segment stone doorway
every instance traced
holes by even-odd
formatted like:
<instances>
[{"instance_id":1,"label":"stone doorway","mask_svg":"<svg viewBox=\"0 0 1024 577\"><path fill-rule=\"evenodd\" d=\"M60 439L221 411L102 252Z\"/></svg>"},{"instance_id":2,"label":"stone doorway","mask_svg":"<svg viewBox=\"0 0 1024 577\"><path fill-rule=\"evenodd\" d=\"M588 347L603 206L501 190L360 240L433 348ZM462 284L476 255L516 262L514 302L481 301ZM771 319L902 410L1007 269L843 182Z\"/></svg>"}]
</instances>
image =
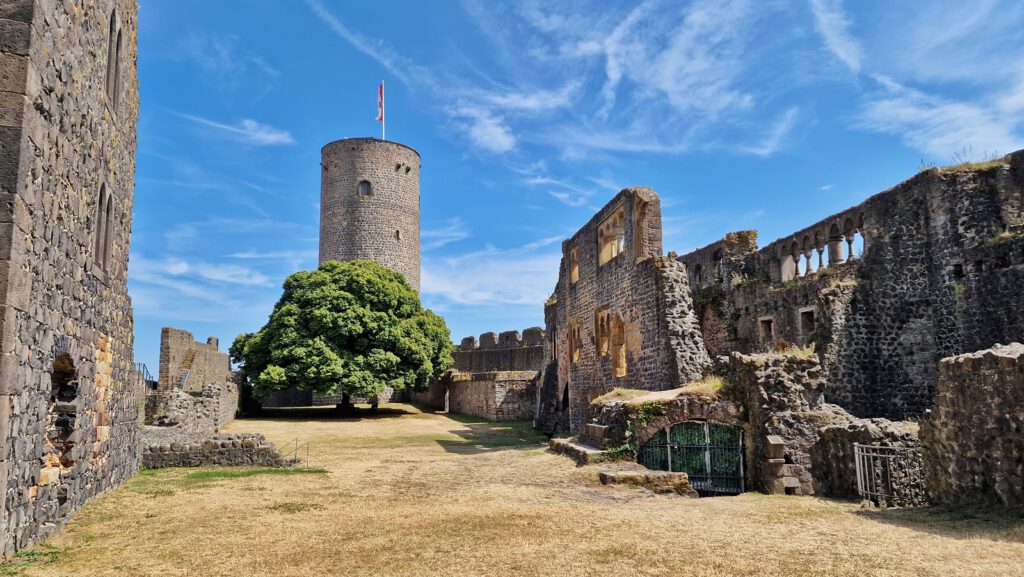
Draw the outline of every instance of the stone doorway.
<instances>
[{"instance_id":1,"label":"stone doorway","mask_svg":"<svg viewBox=\"0 0 1024 577\"><path fill-rule=\"evenodd\" d=\"M743 438L743 431L740 427L709 421L694 421L682 422L662 430L641 447L638 453L638 462L649 469L688 473L690 485L702 496L736 495L745 491L745 472Z\"/></svg>"}]
</instances>

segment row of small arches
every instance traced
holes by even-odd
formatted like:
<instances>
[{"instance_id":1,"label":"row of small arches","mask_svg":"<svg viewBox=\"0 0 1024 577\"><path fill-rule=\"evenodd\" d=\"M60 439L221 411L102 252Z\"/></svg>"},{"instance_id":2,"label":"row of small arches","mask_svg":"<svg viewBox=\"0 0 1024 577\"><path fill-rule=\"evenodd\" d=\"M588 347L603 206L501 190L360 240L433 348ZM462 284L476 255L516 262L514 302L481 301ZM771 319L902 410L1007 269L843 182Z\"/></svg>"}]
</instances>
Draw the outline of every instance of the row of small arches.
<instances>
[{"instance_id":1,"label":"row of small arches","mask_svg":"<svg viewBox=\"0 0 1024 577\"><path fill-rule=\"evenodd\" d=\"M783 244L779 250L780 278L783 282L815 273L827 267L845 263L862 257L865 245L863 215L859 215L856 220L847 217L841 225L837 222L831 223L826 236L820 228L812 234L805 234L800 240L794 239L790 244Z\"/></svg>"}]
</instances>

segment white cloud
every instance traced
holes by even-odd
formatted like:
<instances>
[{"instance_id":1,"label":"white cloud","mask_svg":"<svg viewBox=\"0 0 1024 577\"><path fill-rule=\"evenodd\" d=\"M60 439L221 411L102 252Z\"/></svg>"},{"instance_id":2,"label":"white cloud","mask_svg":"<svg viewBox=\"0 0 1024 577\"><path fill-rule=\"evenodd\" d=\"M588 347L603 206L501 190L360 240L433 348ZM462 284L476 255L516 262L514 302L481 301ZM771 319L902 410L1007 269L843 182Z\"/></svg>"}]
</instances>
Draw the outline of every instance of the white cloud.
<instances>
[{"instance_id":1,"label":"white cloud","mask_svg":"<svg viewBox=\"0 0 1024 577\"><path fill-rule=\"evenodd\" d=\"M452 116L459 120L458 124L464 131L475 147L494 153L504 153L513 150L516 145L516 138L504 120L485 108L470 106L459 106L449 110Z\"/></svg>"},{"instance_id":2,"label":"white cloud","mask_svg":"<svg viewBox=\"0 0 1024 577\"><path fill-rule=\"evenodd\" d=\"M216 129L221 135L245 144L260 146L291 145L295 142L292 136L289 132L266 125L250 119L243 119L236 125L229 125L193 115L175 112L176 115L201 125Z\"/></svg>"},{"instance_id":3,"label":"white cloud","mask_svg":"<svg viewBox=\"0 0 1024 577\"><path fill-rule=\"evenodd\" d=\"M908 147L945 159L963 149L1006 152L1014 150L1024 142L1024 134L1020 129L1020 119L1004 113L997 105L962 101L929 95L921 91L902 86L889 79L884 79L885 92L868 98L856 120L860 127L900 138Z\"/></svg>"},{"instance_id":4,"label":"white cloud","mask_svg":"<svg viewBox=\"0 0 1024 577\"><path fill-rule=\"evenodd\" d=\"M560 235L541 239L523 246L502 250L491 247L449 258L426 257L423 264L422 289L424 294L447 302L465 305L528 305L541 306L554 288L557 277L561 255L559 250L543 250L563 239Z\"/></svg>"},{"instance_id":5,"label":"white cloud","mask_svg":"<svg viewBox=\"0 0 1024 577\"><path fill-rule=\"evenodd\" d=\"M471 237L472 233L462 218L458 217L453 217L448 220L445 226L438 228L421 230L422 250L433 250Z\"/></svg>"},{"instance_id":6,"label":"white cloud","mask_svg":"<svg viewBox=\"0 0 1024 577\"><path fill-rule=\"evenodd\" d=\"M818 30L822 36L828 49L854 73L859 73L861 68L861 48L849 33L850 20L843 10L842 0L809 0Z\"/></svg>"},{"instance_id":7,"label":"white cloud","mask_svg":"<svg viewBox=\"0 0 1024 577\"><path fill-rule=\"evenodd\" d=\"M786 137L795 126L799 111L795 107L789 109L785 112L775 121L770 129L759 143L755 145L743 148L745 151L757 156L767 157L772 155L782 148Z\"/></svg>"}]
</instances>

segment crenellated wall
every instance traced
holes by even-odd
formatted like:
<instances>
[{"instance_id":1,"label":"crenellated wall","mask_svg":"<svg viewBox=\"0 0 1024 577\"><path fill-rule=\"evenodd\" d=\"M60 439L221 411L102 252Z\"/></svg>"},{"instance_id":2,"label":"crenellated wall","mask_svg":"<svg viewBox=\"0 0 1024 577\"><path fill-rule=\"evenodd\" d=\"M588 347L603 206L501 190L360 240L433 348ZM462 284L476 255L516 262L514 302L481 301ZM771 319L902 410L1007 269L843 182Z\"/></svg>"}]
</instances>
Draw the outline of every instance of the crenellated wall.
<instances>
[{"instance_id":1,"label":"crenellated wall","mask_svg":"<svg viewBox=\"0 0 1024 577\"><path fill-rule=\"evenodd\" d=\"M731 237L678 259L689 265L702 332L710 350L733 349L746 352L774 349L787 344L817 347L829 385L826 398L863 417L914 418L931 406L938 377L937 362L944 357L1024 338L1024 249L1024 150L996 162L928 170L868 200L758 249ZM722 275L696 275L694 269L709 267Z\"/></svg>"},{"instance_id":2,"label":"crenellated wall","mask_svg":"<svg viewBox=\"0 0 1024 577\"><path fill-rule=\"evenodd\" d=\"M545 333L541 327L532 327L524 330L521 336L518 331L507 331L499 334L491 332L481 334L478 342L476 337L465 337L453 354L455 361L454 369L465 372L520 371L537 371L541 369L544 361L544 345Z\"/></svg>"}]
</instances>

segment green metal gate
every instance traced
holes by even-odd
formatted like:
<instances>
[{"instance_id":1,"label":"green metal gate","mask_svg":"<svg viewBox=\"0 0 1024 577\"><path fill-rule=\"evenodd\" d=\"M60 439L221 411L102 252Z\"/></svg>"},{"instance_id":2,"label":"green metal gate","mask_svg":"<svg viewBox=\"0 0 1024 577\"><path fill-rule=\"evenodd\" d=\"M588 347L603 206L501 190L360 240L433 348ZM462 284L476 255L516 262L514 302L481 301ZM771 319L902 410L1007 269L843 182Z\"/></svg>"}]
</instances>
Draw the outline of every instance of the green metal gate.
<instances>
[{"instance_id":1,"label":"green metal gate","mask_svg":"<svg viewBox=\"0 0 1024 577\"><path fill-rule=\"evenodd\" d=\"M691 486L702 496L732 495L744 492L744 465L743 430L739 427L707 421L686 421L661 431L639 449L638 461L648 469L687 472Z\"/></svg>"}]
</instances>

